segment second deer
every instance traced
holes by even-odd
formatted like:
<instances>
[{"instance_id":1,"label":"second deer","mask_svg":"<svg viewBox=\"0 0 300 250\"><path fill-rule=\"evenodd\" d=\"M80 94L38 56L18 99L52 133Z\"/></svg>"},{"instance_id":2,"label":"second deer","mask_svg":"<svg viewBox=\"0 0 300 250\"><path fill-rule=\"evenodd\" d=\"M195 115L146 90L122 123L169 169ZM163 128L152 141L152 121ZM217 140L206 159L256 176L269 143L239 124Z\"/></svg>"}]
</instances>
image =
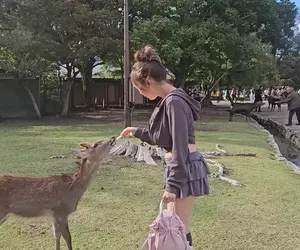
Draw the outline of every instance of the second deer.
<instances>
[{"instance_id":1,"label":"second deer","mask_svg":"<svg viewBox=\"0 0 300 250\"><path fill-rule=\"evenodd\" d=\"M62 236L67 244L68 250L73 250L71 236L68 224L68 216L76 210L78 203L88 186L90 181L103 159L107 157L110 151L115 144L115 138L104 140L93 143L81 143L83 156L79 158L78 165L78 169L75 173L68 175L62 175L38 178L7 176L0 176L0 224L4 222L8 214L13 214L24 217L30 217L49 216L53 218L53 228L55 239L55 250L60 250L60 240Z\"/></svg>"}]
</instances>

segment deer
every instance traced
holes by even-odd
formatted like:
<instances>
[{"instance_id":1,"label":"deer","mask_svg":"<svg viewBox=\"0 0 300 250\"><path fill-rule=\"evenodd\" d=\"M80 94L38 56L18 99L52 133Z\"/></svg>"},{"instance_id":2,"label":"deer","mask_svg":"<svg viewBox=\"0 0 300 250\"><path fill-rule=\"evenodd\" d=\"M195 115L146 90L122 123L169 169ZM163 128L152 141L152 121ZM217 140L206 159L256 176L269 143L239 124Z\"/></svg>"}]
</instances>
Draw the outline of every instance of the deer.
<instances>
[{"instance_id":1,"label":"deer","mask_svg":"<svg viewBox=\"0 0 300 250\"><path fill-rule=\"evenodd\" d=\"M72 245L72 241L68 223L68 216L77 210L78 203L88 187L91 180L98 168L100 164L109 154L111 150L115 145L116 138L112 138L95 142L84 142L80 143L81 149L81 154L77 156L77 160L78 168L76 172L72 174L65 174L40 178L36 177L0 176L0 224L4 223L10 213L18 216L30 218L35 217L50 217L53 221L53 231L55 239L55 250L61 250L61 236L65 240L68 250L73 250Z\"/></svg>"},{"instance_id":2,"label":"deer","mask_svg":"<svg viewBox=\"0 0 300 250\"><path fill-rule=\"evenodd\" d=\"M269 96L268 98L269 108L269 110L271 106L271 110L272 112L275 111L276 105L278 108L278 112L281 112L281 104L275 103L281 100L279 99L281 98L277 97Z\"/></svg>"},{"instance_id":3,"label":"deer","mask_svg":"<svg viewBox=\"0 0 300 250\"><path fill-rule=\"evenodd\" d=\"M258 103L233 103L229 112L229 121L232 121L233 119L233 115L237 113L241 113L245 114L246 118L246 121L248 121L248 117L249 118L252 111L256 108L264 105L266 103L260 102L256 102Z\"/></svg>"}]
</instances>

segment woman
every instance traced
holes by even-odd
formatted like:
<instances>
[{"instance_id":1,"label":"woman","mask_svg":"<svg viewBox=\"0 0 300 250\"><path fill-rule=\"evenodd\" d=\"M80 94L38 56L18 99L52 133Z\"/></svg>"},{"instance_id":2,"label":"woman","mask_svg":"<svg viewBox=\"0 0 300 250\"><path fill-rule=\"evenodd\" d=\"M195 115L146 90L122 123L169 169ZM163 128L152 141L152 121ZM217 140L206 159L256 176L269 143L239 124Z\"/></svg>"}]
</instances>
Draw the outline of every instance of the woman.
<instances>
[{"instance_id":1,"label":"woman","mask_svg":"<svg viewBox=\"0 0 300 250\"><path fill-rule=\"evenodd\" d=\"M161 97L162 99L156 107L151 117L149 124L149 129L129 127L122 131L121 136L126 137L134 136L147 143L160 146L166 150L164 165L165 169L164 180L164 188L163 201L168 204L168 209L171 209L174 204L176 213L181 219L185 226L187 239L192 246L192 237L189 228L189 222L195 201L195 197L209 194L208 174L209 174L208 168L201 154L196 149L193 121L198 119L198 112L200 108L200 104L192 98L187 95L182 89L177 89L167 82L166 77L167 76L166 69L153 48L147 46L135 53L135 61L131 74L131 81L135 88L144 96L152 100Z\"/></svg>"}]
</instances>

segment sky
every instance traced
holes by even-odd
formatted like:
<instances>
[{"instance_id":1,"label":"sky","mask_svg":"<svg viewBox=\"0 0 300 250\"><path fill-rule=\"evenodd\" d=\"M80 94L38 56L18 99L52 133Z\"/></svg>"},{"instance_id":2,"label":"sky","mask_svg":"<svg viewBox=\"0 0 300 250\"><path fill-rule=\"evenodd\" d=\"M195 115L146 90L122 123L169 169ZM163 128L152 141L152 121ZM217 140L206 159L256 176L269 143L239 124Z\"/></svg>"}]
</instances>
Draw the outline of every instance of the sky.
<instances>
[{"instance_id":1,"label":"sky","mask_svg":"<svg viewBox=\"0 0 300 250\"><path fill-rule=\"evenodd\" d=\"M292 2L295 2L298 7L300 7L300 0L295 0Z\"/></svg>"}]
</instances>

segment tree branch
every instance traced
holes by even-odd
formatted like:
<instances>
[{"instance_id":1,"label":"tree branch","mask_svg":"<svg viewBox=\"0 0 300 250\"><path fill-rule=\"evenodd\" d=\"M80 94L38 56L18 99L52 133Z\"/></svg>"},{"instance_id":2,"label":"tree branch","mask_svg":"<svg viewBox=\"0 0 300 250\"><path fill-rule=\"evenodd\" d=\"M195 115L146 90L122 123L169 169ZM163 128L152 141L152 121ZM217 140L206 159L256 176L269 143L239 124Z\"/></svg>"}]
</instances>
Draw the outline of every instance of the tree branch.
<instances>
[{"instance_id":1,"label":"tree branch","mask_svg":"<svg viewBox=\"0 0 300 250\"><path fill-rule=\"evenodd\" d=\"M98 63L93 65L93 69L94 68L98 66L103 65L103 63L101 62Z\"/></svg>"}]
</instances>

